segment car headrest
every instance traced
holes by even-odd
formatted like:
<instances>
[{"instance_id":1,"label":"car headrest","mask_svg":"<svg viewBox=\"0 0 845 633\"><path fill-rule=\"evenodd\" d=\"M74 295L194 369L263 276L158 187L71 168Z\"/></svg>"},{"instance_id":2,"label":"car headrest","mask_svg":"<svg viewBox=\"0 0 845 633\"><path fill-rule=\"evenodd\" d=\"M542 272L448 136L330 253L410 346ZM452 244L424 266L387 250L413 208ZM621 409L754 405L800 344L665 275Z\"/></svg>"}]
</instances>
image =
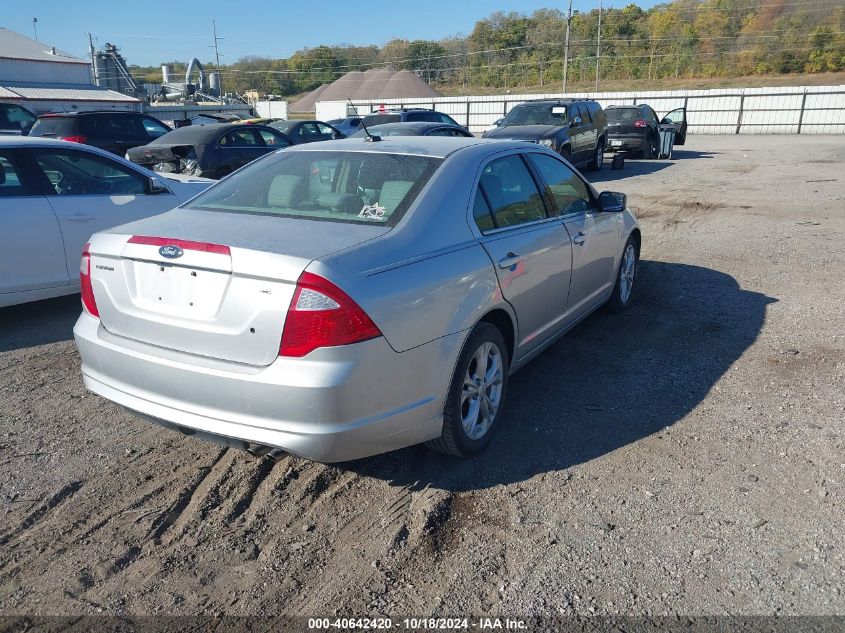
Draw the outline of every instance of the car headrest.
<instances>
[{"instance_id":1,"label":"car headrest","mask_svg":"<svg viewBox=\"0 0 845 633\"><path fill-rule=\"evenodd\" d=\"M392 214L400 204L414 184L414 181L408 181L392 180L390 181L385 181L382 186L379 198L379 202L380 206L384 207L386 215Z\"/></svg>"},{"instance_id":2,"label":"car headrest","mask_svg":"<svg viewBox=\"0 0 845 633\"><path fill-rule=\"evenodd\" d=\"M301 184L303 180L301 176L286 174L274 176L269 189L267 202L268 206L288 208L292 207L301 195Z\"/></svg>"}]
</instances>

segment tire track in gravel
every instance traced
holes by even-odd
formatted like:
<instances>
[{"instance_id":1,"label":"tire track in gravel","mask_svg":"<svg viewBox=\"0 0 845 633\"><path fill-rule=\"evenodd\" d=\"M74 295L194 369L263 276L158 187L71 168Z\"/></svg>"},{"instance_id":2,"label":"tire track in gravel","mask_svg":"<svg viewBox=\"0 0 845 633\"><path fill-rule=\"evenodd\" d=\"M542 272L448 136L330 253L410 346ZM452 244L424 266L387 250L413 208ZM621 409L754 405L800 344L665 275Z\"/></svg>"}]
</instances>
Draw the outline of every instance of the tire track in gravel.
<instances>
[{"instance_id":1,"label":"tire track in gravel","mask_svg":"<svg viewBox=\"0 0 845 633\"><path fill-rule=\"evenodd\" d=\"M83 482L79 481L73 481L64 486L24 519L19 527L0 537L0 546L4 546L11 540L32 527L42 519L52 510L77 493L83 487Z\"/></svg>"},{"instance_id":2,"label":"tire track in gravel","mask_svg":"<svg viewBox=\"0 0 845 633\"><path fill-rule=\"evenodd\" d=\"M157 543L161 541L161 537L173 526L191 502L197 491L209 475L214 471L214 466L226 455L227 449L222 447L209 466L204 466L199 468L199 472L194 478L180 493L176 500L168 509L153 525L150 536L151 540Z\"/></svg>"}]
</instances>

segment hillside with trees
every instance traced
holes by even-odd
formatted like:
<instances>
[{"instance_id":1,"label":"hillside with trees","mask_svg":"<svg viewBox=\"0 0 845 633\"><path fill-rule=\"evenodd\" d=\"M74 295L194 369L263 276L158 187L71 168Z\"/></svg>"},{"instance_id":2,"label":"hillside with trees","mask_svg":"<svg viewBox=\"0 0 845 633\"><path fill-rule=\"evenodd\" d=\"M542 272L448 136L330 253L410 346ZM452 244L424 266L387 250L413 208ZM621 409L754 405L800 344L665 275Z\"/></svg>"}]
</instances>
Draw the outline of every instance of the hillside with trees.
<instances>
[{"instance_id":1,"label":"hillside with trees","mask_svg":"<svg viewBox=\"0 0 845 633\"><path fill-rule=\"evenodd\" d=\"M841 0L677 0L645 10L634 4L602 10L599 70L602 81L651 80L657 85L690 78L724 78L762 75L826 73L845 70L845 2ZM557 9L540 9L529 15L498 12L478 21L469 35L458 35L437 41L396 39L379 46L322 45L298 51L287 59L245 58L221 68L226 90L242 92L251 88L267 94L297 95L337 78L346 72L384 66L414 70L419 76L444 92L482 92L529 87L559 91L563 68L566 15ZM572 85L595 80L599 10L574 14L571 21L568 77ZM148 81L161 81L158 69L133 68L134 73Z\"/></svg>"}]
</instances>

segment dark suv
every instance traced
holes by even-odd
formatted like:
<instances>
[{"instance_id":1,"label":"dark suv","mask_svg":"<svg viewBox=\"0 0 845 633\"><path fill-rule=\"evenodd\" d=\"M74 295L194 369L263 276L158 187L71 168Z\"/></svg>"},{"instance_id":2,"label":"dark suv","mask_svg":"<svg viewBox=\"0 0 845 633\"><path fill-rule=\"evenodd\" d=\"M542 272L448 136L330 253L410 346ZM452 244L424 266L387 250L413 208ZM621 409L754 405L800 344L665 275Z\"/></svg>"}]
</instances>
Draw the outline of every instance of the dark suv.
<instances>
[{"instance_id":1,"label":"dark suv","mask_svg":"<svg viewBox=\"0 0 845 633\"><path fill-rule=\"evenodd\" d=\"M605 149L607 145L607 120L604 112L597 102L590 100L558 99L527 101L514 107L499 123L497 128L482 135L487 138L530 141L549 147L577 166L585 166L590 170L601 169Z\"/></svg>"},{"instance_id":2,"label":"dark suv","mask_svg":"<svg viewBox=\"0 0 845 633\"><path fill-rule=\"evenodd\" d=\"M448 115L434 110L419 108L404 108L400 109L393 109L371 114L363 118L364 125L371 126L390 123L409 122L427 122L440 123L454 125L461 127L455 120Z\"/></svg>"},{"instance_id":3,"label":"dark suv","mask_svg":"<svg viewBox=\"0 0 845 633\"><path fill-rule=\"evenodd\" d=\"M30 136L50 137L95 146L122 156L131 148L147 144L170 131L172 129L154 117L133 112L92 111L85 112L47 114L40 116L30 131Z\"/></svg>"}]
</instances>

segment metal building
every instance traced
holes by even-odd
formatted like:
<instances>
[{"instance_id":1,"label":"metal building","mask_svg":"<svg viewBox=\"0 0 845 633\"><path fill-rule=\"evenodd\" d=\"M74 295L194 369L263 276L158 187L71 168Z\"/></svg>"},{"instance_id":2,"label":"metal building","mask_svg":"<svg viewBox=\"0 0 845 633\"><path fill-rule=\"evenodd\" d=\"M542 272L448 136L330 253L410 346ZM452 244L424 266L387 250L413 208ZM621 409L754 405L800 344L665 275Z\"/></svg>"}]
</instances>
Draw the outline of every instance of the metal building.
<instances>
[{"instance_id":1,"label":"metal building","mask_svg":"<svg viewBox=\"0 0 845 633\"><path fill-rule=\"evenodd\" d=\"M121 93L99 87L92 83L91 63L10 30L0 27L0 102L17 103L38 114L46 112L96 110L140 110L140 100Z\"/></svg>"}]
</instances>

